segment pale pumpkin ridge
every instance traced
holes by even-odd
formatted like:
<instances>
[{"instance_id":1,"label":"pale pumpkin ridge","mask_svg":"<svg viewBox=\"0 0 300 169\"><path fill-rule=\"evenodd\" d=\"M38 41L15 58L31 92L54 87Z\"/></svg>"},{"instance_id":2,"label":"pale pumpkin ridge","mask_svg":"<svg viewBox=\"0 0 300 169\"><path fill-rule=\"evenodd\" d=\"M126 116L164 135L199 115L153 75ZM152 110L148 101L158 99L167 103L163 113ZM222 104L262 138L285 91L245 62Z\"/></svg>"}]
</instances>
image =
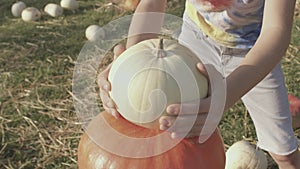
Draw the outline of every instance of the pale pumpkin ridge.
<instances>
[{"instance_id":1,"label":"pale pumpkin ridge","mask_svg":"<svg viewBox=\"0 0 300 169\"><path fill-rule=\"evenodd\" d=\"M171 60L177 58L173 56L175 56L172 52L172 57L165 58L167 59L171 59L168 61L169 60L165 61L169 63L167 64L164 62L163 61L164 65L163 63L164 70L168 70L172 71L176 69L176 64L173 64L175 63ZM170 82L172 82L174 80L176 84L179 89L180 96L181 95L180 91L180 87L179 87L177 82L176 79L175 79L167 72L165 72L166 76L167 79L171 79L172 80L166 80L166 85L164 85L168 88ZM165 90L169 92L173 92L175 91L171 91L168 89ZM170 103L170 101L167 103L171 104L175 104L174 103ZM174 102L174 100L173 98L172 102ZM177 98L175 100L178 101Z\"/></svg>"},{"instance_id":2,"label":"pale pumpkin ridge","mask_svg":"<svg viewBox=\"0 0 300 169\"><path fill-rule=\"evenodd\" d=\"M249 168L249 166L253 160L254 158L253 158L255 154L255 152L251 152L250 160L247 166L247 168ZM257 167L257 164L256 164L256 167ZM251 145L250 145L251 146ZM251 148L252 148L252 147Z\"/></svg>"},{"instance_id":3,"label":"pale pumpkin ridge","mask_svg":"<svg viewBox=\"0 0 300 169\"><path fill-rule=\"evenodd\" d=\"M163 91L166 91L164 87L163 89L162 86L166 86L163 84L165 83L164 78L165 78L164 71L158 70L157 69L158 73L158 77L159 81L156 81L156 84L157 88ZM157 58L157 62L161 62L163 66L164 60L161 59L163 58ZM157 96L155 96L156 105L159 105L160 99L157 99ZM168 96L164 93L166 97L167 101L168 100ZM159 112L162 113L165 111L163 109L163 112Z\"/></svg>"},{"instance_id":4,"label":"pale pumpkin ridge","mask_svg":"<svg viewBox=\"0 0 300 169\"><path fill-rule=\"evenodd\" d=\"M151 75L153 66L156 59L157 58L154 58L150 60L150 69L151 67L150 71L147 71L146 76L146 80L144 81L147 81L143 83L143 82L141 83L145 84L144 90L143 91L142 96L145 96L146 92L147 90L148 92L147 88L151 88L149 87L150 85L149 80L151 80ZM146 109L147 111L147 106L145 110L144 109L144 107L143 106L148 104L144 104L148 102L150 103L150 110L152 107L152 105L150 101L150 97L148 94L147 98L143 97L141 97L142 101L140 102L143 104L139 105L140 109L141 112L141 110L145 111ZM141 117L141 113L138 114L140 115L139 118L140 121L143 120L142 115Z\"/></svg>"},{"instance_id":5,"label":"pale pumpkin ridge","mask_svg":"<svg viewBox=\"0 0 300 169\"><path fill-rule=\"evenodd\" d=\"M170 92L168 87L170 82L174 80L173 79L176 81L173 77L172 79L172 76L166 71L164 70L171 70L169 65L168 64L173 64L172 62L168 62L168 63L167 65L166 62L168 61L164 60L169 58L164 58L166 59L162 60L162 67L164 71L161 72L164 74L164 78L166 79L164 82L164 92L165 90L168 94ZM170 99L168 95L166 95L167 100L167 104L170 104ZM166 108L165 106L164 112L166 112ZM169 105L164 105L167 106ZM167 52L166 50L165 52ZM172 80L169 80L170 79Z\"/></svg>"}]
</instances>

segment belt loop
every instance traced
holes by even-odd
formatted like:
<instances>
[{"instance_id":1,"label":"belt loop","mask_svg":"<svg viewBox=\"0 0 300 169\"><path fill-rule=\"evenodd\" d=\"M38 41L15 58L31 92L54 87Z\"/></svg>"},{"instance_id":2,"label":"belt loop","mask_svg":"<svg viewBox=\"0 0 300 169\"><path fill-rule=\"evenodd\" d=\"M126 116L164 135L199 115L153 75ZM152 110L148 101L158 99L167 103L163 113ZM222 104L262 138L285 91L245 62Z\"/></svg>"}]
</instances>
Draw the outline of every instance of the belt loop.
<instances>
[{"instance_id":1,"label":"belt loop","mask_svg":"<svg viewBox=\"0 0 300 169\"><path fill-rule=\"evenodd\" d=\"M219 47L220 51L220 55L222 55L223 56L226 50L226 48L224 46L220 45Z\"/></svg>"},{"instance_id":2,"label":"belt loop","mask_svg":"<svg viewBox=\"0 0 300 169\"><path fill-rule=\"evenodd\" d=\"M196 37L199 39L203 39L203 36L201 32L197 31L195 31Z\"/></svg>"}]
</instances>

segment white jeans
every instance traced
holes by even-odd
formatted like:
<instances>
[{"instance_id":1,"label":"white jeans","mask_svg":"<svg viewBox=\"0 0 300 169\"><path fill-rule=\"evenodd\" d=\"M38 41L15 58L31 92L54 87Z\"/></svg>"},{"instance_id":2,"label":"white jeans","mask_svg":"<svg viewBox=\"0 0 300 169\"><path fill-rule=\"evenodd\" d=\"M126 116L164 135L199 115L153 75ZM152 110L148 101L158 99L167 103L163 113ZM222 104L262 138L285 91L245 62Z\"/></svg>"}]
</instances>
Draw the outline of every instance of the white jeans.
<instances>
[{"instance_id":1,"label":"white jeans","mask_svg":"<svg viewBox=\"0 0 300 169\"><path fill-rule=\"evenodd\" d=\"M247 109L250 114L255 126L258 139L258 146L263 149L272 153L280 155L286 155L291 153L297 149L298 145L298 141L294 134L292 127L292 123L284 78L281 68L281 64L278 64L259 84L242 97L242 100ZM242 49L228 48L217 43L202 33L195 23L189 19L187 15L184 15L184 20L181 32L178 39L180 43L187 47L195 53L203 63L212 65L225 77L229 75L233 70L237 68L250 49Z\"/></svg>"}]
</instances>

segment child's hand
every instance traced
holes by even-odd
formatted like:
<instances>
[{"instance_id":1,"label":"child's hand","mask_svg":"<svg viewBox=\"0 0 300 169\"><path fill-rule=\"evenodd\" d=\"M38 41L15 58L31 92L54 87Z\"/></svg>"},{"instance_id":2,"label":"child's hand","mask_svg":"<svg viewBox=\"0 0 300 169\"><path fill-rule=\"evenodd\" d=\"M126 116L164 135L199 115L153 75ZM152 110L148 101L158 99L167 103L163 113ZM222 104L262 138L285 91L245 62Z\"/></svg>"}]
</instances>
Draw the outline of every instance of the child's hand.
<instances>
[{"instance_id":1,"label":"child's hand","mask_svg":"<svg viewBox=\"0 0 300 169\"><path fill-rule=\"evenodd\" d=\"M109 80L108 82L108 77L111 66L111 63L106 69L99 74L98 79L98 84L100 91L100 97L102 101L104 110L111 114L116 118L120 117L116 107L116 106L112 99L111 99L109 95L109 91L111 90L111 86ZM114 60L122 53L125 51L125 47L122 45L118 45L114 47Z\"/></svg>"},{"instance_id":2,"label":"child's hand","mask_svg":"<svg viewBox=\"0 0 300 169\"><path fill-rule=\"evenodd\" d=\"M210 103L211 102L210 91L209 92L208 91L209 95L207 98L202 99L198 99L194 101L188 103L174 104L168 106L167 109L167 113L173 116L162 116L159 120L160 124L160 128L161 130L165 130L169 128L169 127L173 125L176 126L173 128L177 131L171 131L172 133L171 134L172 138L177 138L190 137L199 136L200 132L202 129L209 111ZM203 64L199 63L198 62L197 67L200 73L202 73L208 80L208 74ZM191 122L195 122L192 128L189 130L190 126ZM194 119L196 114L197 114L197 116L196 120ZM195 113L194 110L199 110ZM187 136L186 134L189 129ZM179 115L178 116L174 116L175 115ZM180 111L180 116L179 114ZM176 119L176 124L175 122Z\"/></svg>"}]
</instances>

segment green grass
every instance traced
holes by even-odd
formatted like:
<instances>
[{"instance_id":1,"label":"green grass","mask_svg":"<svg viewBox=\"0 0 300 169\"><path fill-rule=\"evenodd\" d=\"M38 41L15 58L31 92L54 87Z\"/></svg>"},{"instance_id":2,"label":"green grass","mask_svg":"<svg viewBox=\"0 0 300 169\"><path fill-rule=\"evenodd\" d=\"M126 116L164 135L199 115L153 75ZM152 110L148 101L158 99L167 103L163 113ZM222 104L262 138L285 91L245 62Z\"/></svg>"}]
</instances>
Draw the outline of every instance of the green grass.
<instances>
[{"instance_id":1,"label":"green grass","mask_svg":"<svg viewBox=\"0 0 300 169\"><path fill-rule=\"evenodd\" d=\"M79 139L82 133L81 127L76 116L71 95L73 70L78 54L86 41L84 33L87 26L93 24L105 25L110 21L130 13L114 5L109 5L109 0L79 0L80 8L77 12L65 11L63 17L53 18L43 15L39 22L29 23L24 22L19 18L13 17L10 12L10 7L14 1L0 0L0 130L0 168L22 168L26 169L39 168L77 168L77 148ZM256 137L253 124L243 105L239 102L224 114L220 127L226 146L244 138L255 143ZM296 11L292 41L286 57L282 61L286 77L288 92L300 97L300 60L299 56L300 42L300 35L299 30L300 20ZM168 12L178 16L182 16L184 0L174 0L169 2ZM60 0L23 0L29 6L34 6L42 10L47 2L59 3ZM270 162L270 169L277 167Z\"/></svg>"}]
</instances>

